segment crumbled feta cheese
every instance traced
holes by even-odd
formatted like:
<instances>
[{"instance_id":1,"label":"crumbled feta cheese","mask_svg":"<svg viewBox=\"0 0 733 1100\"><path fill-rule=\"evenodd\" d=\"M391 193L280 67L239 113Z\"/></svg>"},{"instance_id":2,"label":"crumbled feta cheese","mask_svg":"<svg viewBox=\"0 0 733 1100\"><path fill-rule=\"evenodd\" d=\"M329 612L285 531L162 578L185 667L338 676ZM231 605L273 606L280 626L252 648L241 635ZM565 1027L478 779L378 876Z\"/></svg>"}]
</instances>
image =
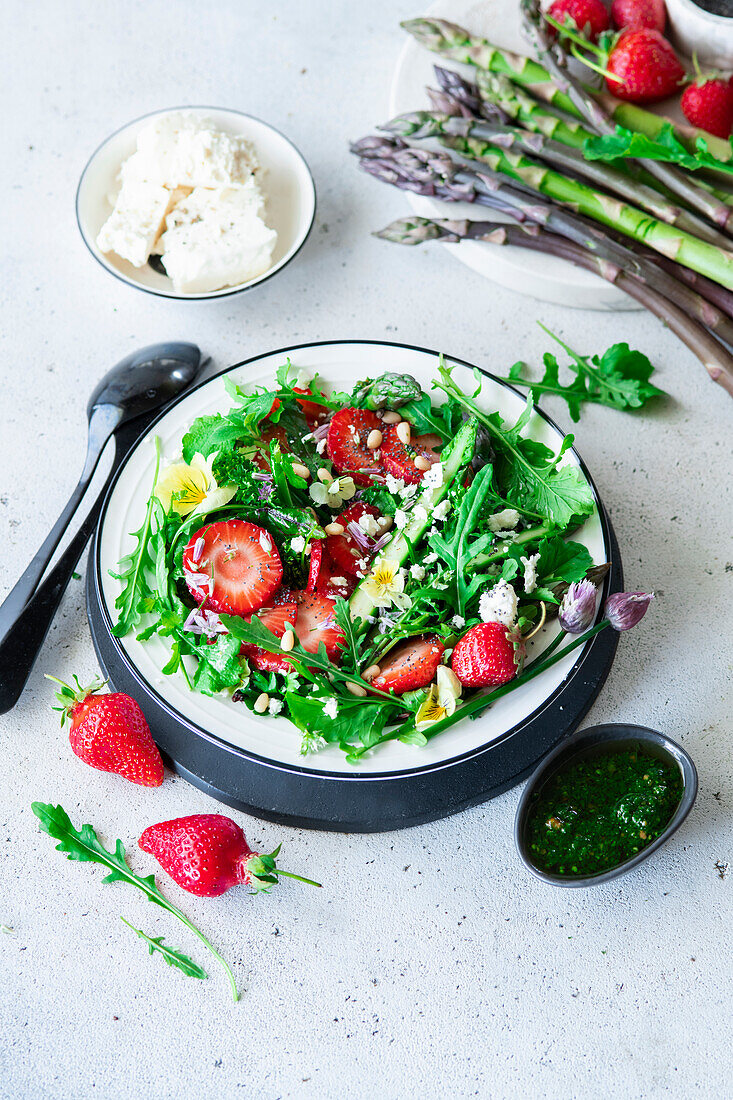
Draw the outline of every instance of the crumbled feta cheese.
<instances>
[{"instance_id":1,"label":"crumbled feta cheese","mask_svg":"<svg viewBox=\"0 0 733 1100\"><path fill-rule=\"evenodd\" d=\"M504 532L505 529L510 529L515 528L520 518L520 513L514 509L505 509L488 517L488 523L489 530L494 533Z\"/></svg>"},{"instance_id":2,"label":"crumbled feta cheese","mask_svg":"<svg viewBox=\"0 0 733 1100\"><path fill-rule=\"evenodd\" d=\"M326 448L327 441L325 437L317 442L316 446L316 450L319 455L323 454Z\"/></svg>"},{"instance_id":3,"label":"crumbled feta cheese","mask_svg":"<svg viewBox=\"0 0 733 1100\"><path fill-rule=\"evenodd\" d=\"M410 566L410 574L412 578L418 581L423 580L426 574L425 568L419 564L415 563Z\"/></svg>"},{"instance_id":4,"label":"crumbled feta cheese","mask_svg":"<svg viewBox=\"0 0 733 1100\"><path fill-rule=\"evenodd\" d=\"M407 484L400 490L399 494L402 499L406 501L408 500L418 492L418 484L414 484Z\"/></svg>"},{"instance_id":5,"label":"crumbled feta cheese","mask_svg":"<svg viewBox=\"0 0 733 1100\"><path fill-rule=\"evenodd\" d=\"M370 537L375 537L380 533L380 528L375 517L365 511L356 521L359 527Z\"/></svg>"},{"instance_id":6,"label":"crumbled feta cheese","mask_svg":"<svg viewBox=\"0 0 733 1100\"><path fill-rule=\"evenodd\" d=\"M424 506L418 504L413 511L413 516L419 524L426 524L428 521L428 513Z\"/></svg>"},{"instance_id":7,"label":"crumbled feta cheese","mask_svg":"<svg viewBox=\"0 0 733 1100\"><path fill-rule=\"evenodd\" d=\"M479 614L483 622L498 622L510 627L515 623L517 616L518 599L514 588L501 578L491 590L482 594L479 603Z\"/></svg>"},{"instance_id":8,"label":"crumbled feta cheese","mask_svg":"<svg viewBox=\"0 0 733 1100\"><path fill-rule=\"evenodd\" d=\"M466 621L464 617L460 615L456 614L451 620L452 625L457 629L462 629L465 625Z\"/></svg>"},{"instance_id":9,"label":"crumbled feta cheese","mask_svg":"<svg viewBox=\"0 0 733 1100\"><path fill-rule=\"evenodd\" d=\"M304 551L306 543L304 537L300 536L296 536L290 540L290 548L293 552L297 553L301 553Z\"/></svg>"},{"instance_id":10,"label":"crumbled feta cheese","mask_svg":"<svg viewBox=\"0 0 733 1100\"><path fill-rule=\"evenodd\" d=\"M498 542L511 543L517 538L517 532L509 530L510 531L499 531L495 533L495 540Z\"/></svg>"},{"instance_id":11,"label":"crumbled feta cheese","mask_svg":"<svg viewBox=\"0 0 733 1100\"><path fill-rule=\"evenodd\" d=\"M537 565L540 556L538 552L528 557L521 557L520 559L524 567L524 587L526 595L532 592L537 588Z\"/></svg>"},{"instance_id":12,"label":"crumbled feta cheese","mask_svg":"<svg viewBox=\"0 0 733 1100\"><path fill-rule=\"evenodd\" d=\"M451 506L450 501L446 500L443 500L434 508L432 514L435 521L442 522L446 518Z\"/></svg>"},{"instance_id":13,"label":"crumbled feta cheese","mask_svg":"<svg viewBox=\"0 0 733 1100\"><path fill-rule=\"evenodd\" d=\"M334 720L336 719L338 712L338 704L335 697L330 697L323 706L323 712L329 719Z\"/></svg>"},{"instance_id":14,"label":"crumbled feta cheese","mask_svg":"<svg viewBox=\"0 0 733 1100\"><path fill-rule=\"evenodd\" d=\"M276 716L282 711L284 704L282 700L277 698L270 698L268 706L268 713L272 716Z\"/></svg>"},{"instance_id":15,"label":"crumbled feta cheese","mask_svg":"<svg viewBox=\"0 0 733 1100\"><path fill-rule=\"evenodd\" d=\"M440 462L435 462L424 474L422 481L422 487L426 487L437 488L442 485L443 479L443 464Z\"/></svg>"},{"instance_id":16,"label":"crumbled feta cheese","mask_svg":"<svg viewBox=\"0 0 733 1100\"><path fill-rule=\"evenodd\" d=\"M404 481L396 478L392 475L388 473L385 480L386 487L389 492L394 495L398 495L405 486Z\"/></svg>"},{"instance_id":17,"label":"crumbled feta cheese","mask_svg":"<svg viewBox=\"0 0 733 1100\"><path fill-rule=\"evenodd\" d=\"M242 136L231 134L217 128L213 120L200 118L188 112L176 112L155 116L139 132L137 138L137 153L127 161L122 170L123 180L135 177L171 187L182 186L212 188L248 183L259 166L254 146Z\"/></svg>"},{"instance_id":18,"label":"crumbled feta cheese","mask_svg":"<svg viewBox=\"0 0 733 1100\"><path fill-rule=\"evenodd\" d=\"M398 530L402 530L407 524L409 520L409 516L407 512L402 509L397 509L394 516L394 525Z\"/></svg>"},{"instance_id":19,"label":"crumbled feta cheese","mask_svg":"<svg viewBox=\"0 0 733 1100\"><path fill-rule=\"evenodd\" d=\"M313 378L313 373L306 368L300 368L294 382L294 386L300 389L308 388L309 384Z\"/></svg>"}]
</instances>

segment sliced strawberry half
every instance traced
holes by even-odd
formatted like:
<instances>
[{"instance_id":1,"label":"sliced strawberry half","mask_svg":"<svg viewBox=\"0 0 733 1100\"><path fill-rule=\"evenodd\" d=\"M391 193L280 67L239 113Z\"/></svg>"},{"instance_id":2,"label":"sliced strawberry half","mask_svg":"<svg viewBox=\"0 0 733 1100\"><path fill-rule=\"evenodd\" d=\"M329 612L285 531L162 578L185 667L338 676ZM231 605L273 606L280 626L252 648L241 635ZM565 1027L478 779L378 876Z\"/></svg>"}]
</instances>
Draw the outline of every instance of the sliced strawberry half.
<instances>
[{"instance_id":1,"label":"sliced strawberry half","mask_svg":"<svg viewBox=\"0 0 733 1100\"><path fill-rule=\"evenodd\" d=\"M393 691L397 695L428 686L434 679L445 648L442 642L434 635L423 635L418 637L409 638L391 650L381 664L381 671L372 681L373 687L385 692Z\"/></svg>"},{"instance_id":2,"label":"sliced strawberry half","mask_svg":"<svg viewBox=\"0 0 733 1100\"><path fill-rule=\"evenodd\" d=\"M298 609L297 621L294 625L296 634L301 645L307 652L316 653L320 642L324 643L329 659L335 663L339 663L344 637L343 632L335 623L333 602L320 593L297 590L291 592L292 599L296 602Z\"/></svg>"},{"instance_id":3,"label":"sliced strawberry half","mask_svg":"<svg viewBox=\"0 0 733 1100\"><path fill-rule=\"evenodd\" d=\"M344 533L339 535L329 535L326 540L328 551L333 561L342 572L348 575L357 576L360 572L358 562L371 557L372 547L375 540L364 533L363 538L364 546L348 529L349 524L357 524L363 515L368 515L376 519L380 514L379 510L374 506L358 502L348 506L335 520L345 528Z\"/></svg>"},{"instance_id":4,"label":"sliced strawberry half","mask_svg":"<svg viewBox=\"0 0 733 1100\"><path fill-rule=\"evenodd\" d=\"M309 574L307 584L307 591L312 592L317 590L317 582L321 569L324 552L324 540L318 539L312 539L310 545Z\"/></svg>"},{"instance_id":5,"label":"sliced strawberry half","mask_svg":"<svg viewBox=\"0 0 733 1100\"><path fill-rule=\"evenodd\" d=\"M235 519L208 524L201 528L192 536L183 553L183 565L188 589L197 602L216 612L244 616L266 604L282 582L283 568L277 549L270 534L263 528L243 520Z\"/></svg>"},{"instance_id":6,"label":"sliced strawberry half","mask_svg":"<svg viewBox=\"0 0 733 1100\"><path fill-rule=\"evenodd\" d=\"M410 444L404 444L398 436L394 424L386 427L381 448L381 458L385 470L395 478L399 478L409 484L420 483L425 473L415 466L415 459L419 456L423 457L432 465L440 460L440 455L435 449L443 444L439 435L433 433L412 437Z\"/></svg>"},{"instance_id":7,"label":"sliced strawberry half","mask_svg":"<svg viewBox=\"0 0 733 1100\"><path fill-rule=\"evenodd\" d=\"M258 609L255 613L263 624L278 638L282 638L289 624L294 627L297 620L298 608L295 602L276 603L274 598L273 606ZM284 657L270 652L258 646L247 643L243 643L240 649L240 655L245 656L251 665L262 671L276 671L287 672L290 667ZM252 616L248 616L246 621L250 621Z\"/></svg>"},{"instance_id":8,"label":"sliced strawberry half","mask_svg":"<svg viewBox=\"0 0 733 1100\"><path fill-rule=\"evenodd\" d=\"M310 426L313 426L323 420L329 415L330 411L326 406L299 397L296 400ZM307 395L311 393L310 388L293 387L296 393Z\"/></svg>"},{"instance_id":9,"label":"sliced strawberry half","mask_svg":"<svg viewBox=\"0 0 733 1100\"><path fill-rule=\"evenodd\" d=\"M327 441L327 452L338 472L348 472L357 484L366 485L370 484L374 476L380 474L382 469L380 460L375 457L375 451L367 448L366 442L372 430L382 430L382 423L372 411L346 407L333 414L328 428Z\"/></svg>"},{"instance_id":10,"label":"sliced strawberry half","mask_svg":"<svg viewBox=\"0 0 733 1100\"><path fill-rule=\"evenodd\" d=\"M331 557L326 547L316 585L316 591L324 595L333 601L339 596L346 599L350 596L356 586L356 577L345 572Z\"/></svg>"}]
</instances>

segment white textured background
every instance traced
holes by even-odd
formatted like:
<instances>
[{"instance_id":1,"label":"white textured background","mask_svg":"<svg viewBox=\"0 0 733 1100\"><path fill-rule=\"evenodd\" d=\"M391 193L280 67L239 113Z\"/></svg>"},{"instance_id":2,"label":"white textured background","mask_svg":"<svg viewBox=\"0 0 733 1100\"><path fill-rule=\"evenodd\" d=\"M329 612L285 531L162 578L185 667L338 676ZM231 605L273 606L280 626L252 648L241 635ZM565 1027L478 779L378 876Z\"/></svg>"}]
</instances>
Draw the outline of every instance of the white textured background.
<instances>
[{"instance_id":1,"label":"white textured background","mask_svg":"<svg viewBox=\"0 0 733 1100\"><path fill-rule=\"evenodd\" d=\"M637 720L679 737L696 759L702 786L689 822L666 849L627 878L590 891L556 891L531 880L515 858L510 831L519 790L451 820L396 834L353 837L300 832L238 817L254 845L284 842L283 865L325 881L323 892L285 885L268 898L251 899L243 888L216 900L194 899L166 881L164 887L233 962L245 995L235 1008L217 970L202 984L167 969L119 922L119 914L205 960L194 940L125 885L101 887L102 869L67 862L37 830L30 800L61 801L76 821L92 821L107 839L124 838L140 873L155 867L134 845L145 824L217 806L177 778L150 792L82 766L59 731L42 671L87 677L97 671L83 611L82 581L73 582L23 700L1 725L3 771L0 922L13 930L0 937L0 1094L3 1098L358 1097L720 1097L731 1094L731 914L733 875L720 879L715 860L733 863L731 717L731 403L676 340L648 315L577 312L543 305L483 282L436 249L400 250L368 235L405 210L403 197L356 172L345 146L383 118L391 74L402 40L397 20L420 12L402 4L187 2L9 3L3 43L3 235L0 508L0 592L11 586L60 510L83 459L85 398L100 374L134 347L167 338L193 339L211 354L216 366L307 338L377 337L442 348L501 372L520 356L534 363L547 345L538 318L587 353L626 338L652 356L672 401L640 417L591 408L577 428L578 442L613 516L630 587L656 586L660 596L641 628L622 639L615 668L588 721ZM108 132L145 111L188 102L227 105L264 117L293 137L311 164L320 197L317 226L298 260L252 294L215 303L175 303L145 296L113 280L85 253L72 212L77 179L89 153ZM548 400L547 410L567 425L564 408Z\"/></svg>"}]
</instances>

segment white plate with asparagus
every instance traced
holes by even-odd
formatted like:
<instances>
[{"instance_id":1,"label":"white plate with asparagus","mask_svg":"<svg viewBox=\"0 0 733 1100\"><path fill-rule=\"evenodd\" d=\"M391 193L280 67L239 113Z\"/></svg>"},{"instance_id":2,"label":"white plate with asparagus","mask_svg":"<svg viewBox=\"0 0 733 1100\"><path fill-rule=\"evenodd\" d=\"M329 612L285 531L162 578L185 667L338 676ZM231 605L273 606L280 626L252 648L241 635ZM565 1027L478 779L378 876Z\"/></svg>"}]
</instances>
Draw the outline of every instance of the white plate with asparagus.
<instances>
[{"instance_id":1,"label":"white plate with asparagus","mask_svg":"<svg viewBox=\"0 0 733 1100\"><path fill-rule=\"evenodd\" d=\"M407 191L418 218L381 234L402 244L441 239L461 261L495 281L548 301L588 308L631 308L636 302L656 313L691 346L698 342L683 322L691 317L714 334L720 314L724 331L733 313L733 179L729 144L705 134L710 153L698 151L697 133L634 104L589 91L564 67L566 56L550 41L534 0L510 5L504 0L488 0L469 6L442 0L423 18L406 21L409 38L398 64L390 101L391 120L353 147L364 170ZM617 139L616 127L645 144L643 165L628 159L630 150L610 152L602 143ZM520 26L523 16L531 38L522 44ZM697 353L711 372L711 355ZM692 301L679 286L695 291L698 300ZM588 140L602 145L589 155Z\"/></svg>"}]
</instances>

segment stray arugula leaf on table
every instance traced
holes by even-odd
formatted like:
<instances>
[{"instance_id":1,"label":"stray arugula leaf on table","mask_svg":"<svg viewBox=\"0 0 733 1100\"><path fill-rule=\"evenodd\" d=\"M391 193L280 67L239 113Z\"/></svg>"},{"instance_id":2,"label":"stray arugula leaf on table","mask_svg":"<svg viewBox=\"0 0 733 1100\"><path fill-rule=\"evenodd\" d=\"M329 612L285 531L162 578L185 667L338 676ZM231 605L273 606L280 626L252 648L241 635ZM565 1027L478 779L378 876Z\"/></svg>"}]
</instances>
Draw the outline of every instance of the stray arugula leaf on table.
<instances>
[{"instance_id":1,"label":"stray arugula leaf on table","mask_svg":"<svg viewBox=\"0 0 733 1100\"><path fill-rule=\"evenodd\" d=\"M172 914L190 931L194 933L225 969L235 1002L239 997L234 976L228 964L198 928L171 902L160 891L152 874L143 878L135 874L127 864L125 849L121 840L117 839L114 852L107 850L100 841L93 827L86 823L77 831L66 812L60 805L33 802L31 809L39 820L41 830L60 842L55 849L66 854L69 860L84 862L94 862L106 867L109 872L102 881L106 884L124 881L142 890L150 901ZM148 943L151 955L156 950L165 955L168 962L190 976L205 977L205 973L177 950L162 947L158 941L138 932ZM199 971L193 974L191 967Z\"/></svg>"},{"instance_id":2,"label":"stray arugula leaf on table","mask_svg":"<svg viewBox=\"0 0 733 1100\"><path fill-rule=\"evenodd\" d=\"M572 357L566 368L576 375L572 382L563 385L559 379L560 365L556 357L548 352L543 355L544 373L541 379L535 382L523 377L525 365L522 361L514 363L507 378L516 384L527 387L535 400L542 394L548 393L562 397L567 403L571 418L576 423L580 418L581 404L596 403L621 410L639 408L651 398L668 395L649 381L655 369L647 356L623 343L614 344L601 355L581 356L543 325L539 325Z\"/></svg>"}]
</instances>

